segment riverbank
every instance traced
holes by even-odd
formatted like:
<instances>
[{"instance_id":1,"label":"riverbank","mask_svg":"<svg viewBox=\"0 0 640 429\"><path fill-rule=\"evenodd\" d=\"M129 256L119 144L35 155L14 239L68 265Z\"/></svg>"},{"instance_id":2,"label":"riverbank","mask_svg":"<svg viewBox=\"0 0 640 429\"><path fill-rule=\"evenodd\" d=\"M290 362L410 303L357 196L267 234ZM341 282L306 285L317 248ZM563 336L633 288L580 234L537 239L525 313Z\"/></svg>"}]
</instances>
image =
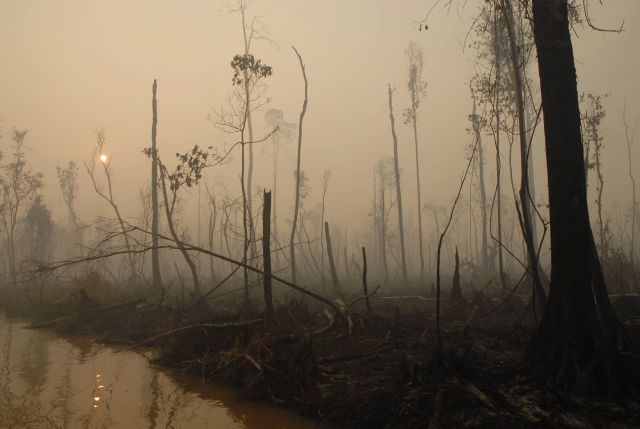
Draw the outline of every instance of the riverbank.
<instances>
[{"instance_id":1,"label":"riverbank","mask_svg":"<svg viewBox=\"0 0 640 429\"><path fill-rule=\"evenodd\" d=\"M291 409L304 416L334 425L368 428L458 427L463 428L606 427L633 428L640 413L634 404L622 406L603 399L595 400L573 397L520 379L514 369L531 333L527 323L518 322L525 307L515 299L494 313L492 301L480 295L461 307L445 306L443 314L443 349L437 349L433 300L416 295L371 297L371 312L358 297L336 302L342 313L336 314L295 294L277 304L273 321L266 323L259 311L246 309L240 314L241 303L232 299L217 299L214 306L196 302L184 306L138 296L105 302L83 289L77 289L63 299L40 309L42 315L32 328L53 329L64 335L85 335L107 344L118 344L131 350L152 345L157 351L155 362L215 383L221 382L238 388L242 398Z\"/></svg>"},{"instance_id":2,"label":"riverbank","mask_svg":"<svg viewBox=\"0 0 640 429\"><path fill-rule=\"evenodd\" d=\"M153 350L130 351L127 347L100 344L88 336L62 336L48 330L23 329L29 322L16 319L8 319L0 314L0 429L109 428L153 427L166 428L275 429L319 429L315 422L301 418L293 413L264 404L239 400L237 391L214 383L203 383L201 378L149 363L157 353Z\"/></svg>"}]
</instances>

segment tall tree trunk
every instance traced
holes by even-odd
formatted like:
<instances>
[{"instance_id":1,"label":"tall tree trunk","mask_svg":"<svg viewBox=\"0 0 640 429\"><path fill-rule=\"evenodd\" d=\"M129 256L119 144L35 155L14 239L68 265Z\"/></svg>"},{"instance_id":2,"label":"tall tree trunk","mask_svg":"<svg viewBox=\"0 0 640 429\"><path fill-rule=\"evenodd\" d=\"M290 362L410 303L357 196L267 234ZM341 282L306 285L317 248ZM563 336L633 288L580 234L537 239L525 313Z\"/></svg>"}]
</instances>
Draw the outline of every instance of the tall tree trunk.
<instances>
[{"instance_id":1,"label":"tall tree trunk","mask_svg":"<svg viewBox=\"0 0 640 429\"><path fill-rule=\"evenodd\" d=\"M631 217L630 250L629 254L631 266L634 267L635 253L635 241L636 207L636 184L632 167L632 147L637 128L637 124L630 137L629 134L629 127L626 118L626 105L623 114L623 121L625 129L625 135L627 144L628 156L628 173L631 183L631 211L632 209Z\"/></svg>"},{"instance_id":2,"label":"tall tree trunk","mask_svg":"<svg viewBox=\"0 0 640 429\"><path fill-rule=\"evenodd\" d=\"M420 170L417 126L416 109L412 107L412 116L415 150L416 172L417 195L418 215L418 239L419 245L420 267L420 282L424 283L424 256L423 243L422 220L421 186L420 179ZM416 97L416 94L412 93L412 97ZM415 102L411 104L415 107Z\"/></svg>"},{"instance_id":3,"label":"tall tree trunk","mask_svg":"<svg viewBox=\"0 0 640 429\"><path fill-rule=\"evenodd\" d=\"M248 161L247 182L246 186L247 192L247 206L248 214L249 240L252 256L257 255L257 247L255 239L255 228L253 222L252 197L252 183L254 159L253 148L253 144L249 144L248 151ZM250 94L248 74L246 70L244 72L243 81L247 108L245 113L246 117L246 123L248 135L248 141L253 143L253 135ZM243 30L244 50L244 54L248 55L250 52L251 36L247 35L246 19L245 14L247 4L243 2L240 7L242 26Z\"/></svg>"},{"instance_id":4,"label":"tall tree trunk","mask_svg":"<svg viewBox=\"0 0 640 429\"><path fill-rule=\"evenodd\" d=\"M277 201L277 195L278 161L278 140L276 134L272 135L273 143L273 187L271 192L272 196L272 208L273 230L272 234L277 243L279 238L278 233ZM275 252L275 260L276 270L279 265L279 256L280 252Z\"/></svg>"},{"instance_id":5,"label":"tall tree trunk","mask_svg":"<svg viewBox=\"0 0 640 429\"><path fill-rule=\"evenodd\" d=\"M265 305L265 320L270 321L273 319L272 284L271 275L272 275L271 266L270 233L270 229L271 221L270 217L271 211L271 192L264 191L263 224L263 238L262 240L263 246L262 250L263 254L263 269L265 274L263 277L263 289Z\"/></svg>"},{"instance_id":6,"label":"tall tree trunk","mask_svg":"<svg viewBox=\"0 0 640 429\"><path fill-rule=\"evenodd\" d=\"M297 158L296 166L295 189L295 200L292 227L289 244L290 248L291 277L293 283L296 283L296 273L295 250L294 243L295 239L300 201L300 184L301 151L303 124L304 117L306 113L308 98L308 83L304 64L301 57L296 48L292 46L292 48L297 56L299 61L304 81L304 100L299 118L298 129L298 135Z\"/></svg>"},{"instance_id":7,"label":"tall tree trunk","mask_svg":"<svg viewBox=\"0 0 640 429\"><path fill-rule=\"evenodd\" d=\"M504 270L502 227L501 192L501 170L500 147L500 121L501 117L500 100L500 33L498 29L499 25L498 12L496 8L494 20L494 40L496 80L495 83L495 119L496 123L495 134L496 158L496 191L497 219L497 245L500 283L503 295L507 293L506 276Z\"/></svg>"},{"instance_id":8,"label":"tall tree trunk","mask_svg":"<svg viewBox=\"0 0 640 429\"><path fill-rule=\"evenodd\" d=\"M392 90L390 83L388 86L388 93L389 113L393 143L394 156L395 178L398 213L399 231L401 262L401 267L402 281L406 282L408 278L407 269L405 249L405 243L403 219L401 190L400 179L400 171L398 153L398 148L397 137L395 129L395 121L393 113Z\"/></svg>"},{"instance_id":9,"label":"tall tree trunk","mask_svg":"<svg viewBox=\"0 0 640 429\"><path fill-rule=\"evenodd\" d=\"M362 252L363 263L362 274L363 290L366 302L367 310L368 313L371 313L371 306L370 302L367 281L367 263L366 250L364 246L361 248Z\"/></svg>"},{"instance_id":10,"label":"tall tree trunk","mask_svg":"<svg viewBox=\"0 0 640 429\"><path fill-rule=\"evenodd\" d=\"M539 265L537 251L534 244L530 203L528 164L528 147L523 96L524 92L521 69L518 59L518 50L515 32L514 17L511 0L502 0L502 7L507 29L514 82L515 98L518 115L518 125L519 129L521 182L519 192L520 204L521 224L528 260L528 269L530 270L533 282L533 304L543 311L546 304L546 295L541 283L539 272Z\"/></svg>"},{"instance_id":11,"label":"tall tree trunk","mask_svg":"<svg viewBox=\"0 0 640 429\"><path fill-rule=\"evenodd\" d=\"M476 100L474 95L473 97L473 113L472 111L474 138L475 136L478 153L478 167L481 211L482 223L482 240L481 244L482 266L485 273L489 273L491 269L489 262L488 252L487 223L488 225L487 210L487 202L484 175L484 156L480 131L480 126L476 111Z\"/></svg>"},{"instance_id":12,"label":"tall tree trunk","mask_svg":"<svg viewBox=\"0 0 640 429\"><path fill-rule=\"evenodd\" d=\"M638 381L638 367L624 362L619 350L626 345L626 337L609 300L589 220L576 74L568 18L567 0L533 0L533 19L543 107L549 195L552 270L549 300L543 317L528 347L525 359L535 374L563 388L574 391L615 395L636 388Z\"/></svg>"},{"instance_id":13,"label":"tall tree trunk","mask_svg":"<svg viewBox=\"0 0 640 429\"><path fill-rule=\"evenodd\" d=\"M384 174L383 168L383 164L381 162L380 167L380 185L379 183L380 191L380 204L381 220L380 224L381 229L380 233L381 239L381 247L382 257L384 272L384 280L386 284L389 278L388 265L387 259L386 238L387 233L386 220L386 207L385 200L386 178Z\"/></svg>"},{"instance_id":14,"label":"tall tree trunk","mask_svg":"<svg viewBox=\"0 0 640 429\"><path fill-rule=\"evenodd\" d=\"M160 288L162 284L161 280L159 256L158 241L159 215L158 211L159 207L158 198L158 168L157 145L156 139L157 135L157 82L154 78L152 89L152 128L151 132L152 142L151 152L152 156L151 187L152 211L152 283L155 288Z\"/></svg>"},{"instance_id":15,"label":"tall tree trunk","mask_svg":"<svg viewBox=\"0 0 640 429\"><path fill-rule=\"evenodd\" d=\"M593 125L592 132L596 139L595 143L594 152L595 163L597 183L597 197L596 202L599 231L599 252L601 257L605 257L607 251L606 246L605 229L602 210L603 206L602 196L604 185L604 180L602 172L601 156L602 144L598 139L598 133Z\"/></svg>"}]
</instances>

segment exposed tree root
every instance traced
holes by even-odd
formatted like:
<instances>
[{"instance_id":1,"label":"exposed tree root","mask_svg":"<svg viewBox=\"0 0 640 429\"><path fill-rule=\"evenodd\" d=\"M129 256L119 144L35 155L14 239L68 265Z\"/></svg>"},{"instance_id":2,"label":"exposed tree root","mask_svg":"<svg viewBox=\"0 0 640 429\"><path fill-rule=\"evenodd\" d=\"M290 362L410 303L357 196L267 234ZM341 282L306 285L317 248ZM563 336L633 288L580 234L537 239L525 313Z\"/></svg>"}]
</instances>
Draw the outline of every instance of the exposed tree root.
<instances>
[{"instance_id":1,"label":"exposed tree root","mask_svg":"<svg viewBox=\"0 0 640 429\"><path fill-rule=\"evenodd\" d=\"M569 346L554 345L538 349L532 353L519 368L519 372L525 375L525 379L539 380L556 390L576 395L613 400L625 401L631 398L637 398L640 391L640 361L636 356L605 348L597 348L587 360L580 356L579 352Z\"/></svg>"}]
</instances>

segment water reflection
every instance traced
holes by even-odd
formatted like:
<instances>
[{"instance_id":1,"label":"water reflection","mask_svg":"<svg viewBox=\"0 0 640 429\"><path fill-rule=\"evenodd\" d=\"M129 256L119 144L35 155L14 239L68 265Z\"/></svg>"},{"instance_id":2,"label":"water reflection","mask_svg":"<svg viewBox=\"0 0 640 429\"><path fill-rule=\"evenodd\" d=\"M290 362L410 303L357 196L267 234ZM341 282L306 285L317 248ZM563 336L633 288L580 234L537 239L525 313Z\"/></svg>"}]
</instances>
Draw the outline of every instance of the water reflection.
<instances>
[{"instance_id":1,"label":"water reflection","mask_svg":"<svg viewBox=\"0 0 640 429\"><path fill-rule=\"evenodd\" d=\"M20 329L26 324L0 317L0 428L223 428L260 428L269 429L312 428L318 426L284 411L238 401L232 391L215 386L202 384L199 378L168 371L149 365L146 357L136 353L103 346L82 338L63 339L50 332Z\"/></svg>"}]
</instances>

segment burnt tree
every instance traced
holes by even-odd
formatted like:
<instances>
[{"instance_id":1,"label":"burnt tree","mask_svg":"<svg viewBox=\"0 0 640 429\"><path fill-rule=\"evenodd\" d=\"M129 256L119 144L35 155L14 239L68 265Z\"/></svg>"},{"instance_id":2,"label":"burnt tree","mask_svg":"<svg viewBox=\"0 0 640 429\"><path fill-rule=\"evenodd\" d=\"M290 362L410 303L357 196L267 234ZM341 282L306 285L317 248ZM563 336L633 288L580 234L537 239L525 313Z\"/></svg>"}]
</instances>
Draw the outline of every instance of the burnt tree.
<instances>
[{"instance_id":1,"label":"burnt tree","mask_svg":"<svg viewBox=\"0 0 640 429\"><path fill-rule=\"evenodd\" d=\"M567 0L536 0L532 1L534 34L537 51L543 109L549 195L552 270L548 304L541 321L529 344L525 357L525 367L535 375L563 389L579 393L617 395L634 390L638 379L637 367L622 352L632 346L613 310L607 292L589 220L575 65L569 28Z\"/></svg>"}]
</instances>

